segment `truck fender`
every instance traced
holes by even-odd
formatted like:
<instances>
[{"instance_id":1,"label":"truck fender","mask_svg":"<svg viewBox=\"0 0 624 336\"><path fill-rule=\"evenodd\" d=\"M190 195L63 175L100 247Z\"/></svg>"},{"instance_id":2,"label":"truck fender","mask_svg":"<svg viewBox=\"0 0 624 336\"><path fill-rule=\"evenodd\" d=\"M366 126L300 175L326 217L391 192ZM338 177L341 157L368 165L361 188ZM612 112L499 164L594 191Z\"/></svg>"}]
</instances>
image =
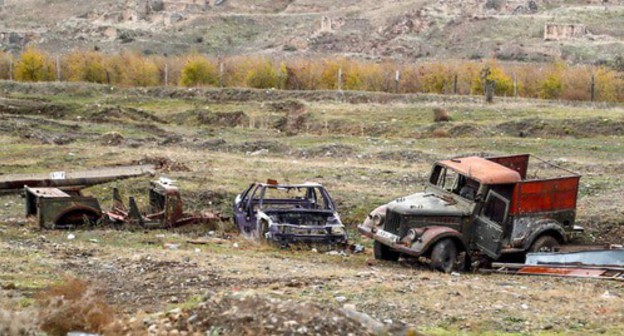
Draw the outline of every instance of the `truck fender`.
<instances>
[{"instance_id":1,"label":"truck fender","mask_svg":"<svg viewBox=\"0 0 624 336\"><path fill-rule=\"evenodd\" d=\"M375 209L368 214L363 221L361 226L366 227L364 228L372 229L374 226L373 221L373 217L376 215L385 216L385 215L387 208L387 204L380 206Z\"/></svg>"},{"instance_id":2,"label":"truck fender","mask_svg":"<svg viewBox=\"0 0 624 336\"><path fill-rule=\"evenodd\" d=\"M550 234L555 238L562 243L566 243L566 235L563 229L561 224L554 220L550 219L539 220L535 225L536 229L529 235L528 239L526 239L523 247L524 250L528 250L534 242L538 237L544 234Z\"/></svg>"},{"instance_id":3,"label":"truck fender","mask_svg":"<svg viewBox=\"0 0 624 336\"><path fill-rule=\"evenodd\" d=\"M420 254L427 253L433 245L434 246L438 241L447 238L452 238L458 245L457 247L461 250L467 251L467 248L461 238L463 236L459 232L449 227L435 226L431 226L415 229L413 229L415 236L410 246L409 247ZM410 239L409 235L406 238Z\"/></svg>"}]
</instances>

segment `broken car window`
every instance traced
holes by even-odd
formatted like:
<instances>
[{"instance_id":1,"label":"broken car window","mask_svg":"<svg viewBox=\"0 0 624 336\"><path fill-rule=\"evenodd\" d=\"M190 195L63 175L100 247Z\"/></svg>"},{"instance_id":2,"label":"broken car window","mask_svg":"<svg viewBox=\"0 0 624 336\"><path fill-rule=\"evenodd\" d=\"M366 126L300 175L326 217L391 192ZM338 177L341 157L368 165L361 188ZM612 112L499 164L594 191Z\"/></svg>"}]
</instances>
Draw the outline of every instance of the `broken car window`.
<instances>
[{"instance_id":1,"label":"broken car window","mask_svg":"<svg viewBox=\"0 0 624 336\"><path fill-rule=\"evenodd\" d=\"M494 193L490 193L488 198L483 212L483 216L489 219L494 222L502 225L504 221L506 212L507 204L504 200Z\"/></svg>"}]
</instances>

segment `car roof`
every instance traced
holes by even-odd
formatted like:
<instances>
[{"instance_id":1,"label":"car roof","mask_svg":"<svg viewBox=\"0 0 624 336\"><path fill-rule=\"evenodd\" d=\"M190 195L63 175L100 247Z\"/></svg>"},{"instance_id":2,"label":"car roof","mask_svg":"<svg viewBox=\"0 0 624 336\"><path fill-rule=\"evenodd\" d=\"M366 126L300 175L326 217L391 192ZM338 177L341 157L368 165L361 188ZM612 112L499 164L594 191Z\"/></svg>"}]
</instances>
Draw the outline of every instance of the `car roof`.
<instances>
[{"instance_id":1,"label":"car roof","mask_svg":"<svg viewBox=\"0 0 624 336\"><path fill-rule=\"evenodd\" d=\"M323 185L319 183L315 183L305 182L307 183L299 184L276 184L260 183L256 183L259 185L264 187L277 188L293 188L318 187L323 188Z\"/></svg>"},{"instance_id":2,"label":"car roof","mask_svg":"<svg viewBox=\"0 0 624 336\"><path fill-rule=\"evenodd\" d=\"M480 182L481 183L490 185L499 184L510 184L520 182L521 178L520 174L516 171L482 157L473 156L461 158L439 161L439 165L446 167Z\"/></svg>"}]
</instances>

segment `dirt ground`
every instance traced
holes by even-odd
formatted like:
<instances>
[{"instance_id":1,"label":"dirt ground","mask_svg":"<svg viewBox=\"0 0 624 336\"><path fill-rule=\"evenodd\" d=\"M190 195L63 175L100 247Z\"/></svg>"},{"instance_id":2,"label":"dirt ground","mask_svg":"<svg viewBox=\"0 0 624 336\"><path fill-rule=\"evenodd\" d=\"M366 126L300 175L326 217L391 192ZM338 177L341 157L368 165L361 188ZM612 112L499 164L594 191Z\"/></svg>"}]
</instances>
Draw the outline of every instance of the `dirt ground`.
<instances>
[{"instance_id":1,"label":"dirt ground","mask_svg":"<svg viewBox=\"0 0 624 336\"><path fill-rule=\"evenodd\" d=\"M141 163L159 164L158 175L176 179L190 210L212 209L229 215L232 200L248 183L274 178L284 182L323 181L336 200L353 242L366 246L365 253L313 250L310 246L283 250L259 244L238 236L231 223L182 228L172 232L99 228L70 231L45 231L23 217L23 199L16 195L0 196L0 321L14 329L34 330L46 317L40 296L49 287L76 278L87 282L113 310L116 324L105 331L111 334L248 334L351 334L444 335L467 334L603 334L618 335L624 333L624 284L606 281L480 274L438 274L411 263L386 263L373 260L371 242L357 235L354 227L375 207L397 197L420 190L435 159L470 154L530 153L582 173L577 223L588 228L584 241L620 243L624 240L624 213L621 208L622 146L624 110L619 106L581 104L564 106L554 102L503 99L485 106L479 100L456 97L371 95L369 101L337 101L308 93L277 93L277 97L260 99L262 93L243 90L223 101L214 101L199 92L187 97L161 98L161 93L128 91L110 93L98 86L77 88L12 86L0 98L0 174L70 170ZM125 197L137 194L140 207L145 205L148 176L89 188L84 192L99 197L104 208L111 206L111 187L119 187ZM432 123L434 106L449 110L453 121L441 124ZM538 165L535 172L547 173Z\"/></svg>"}]
</instances>

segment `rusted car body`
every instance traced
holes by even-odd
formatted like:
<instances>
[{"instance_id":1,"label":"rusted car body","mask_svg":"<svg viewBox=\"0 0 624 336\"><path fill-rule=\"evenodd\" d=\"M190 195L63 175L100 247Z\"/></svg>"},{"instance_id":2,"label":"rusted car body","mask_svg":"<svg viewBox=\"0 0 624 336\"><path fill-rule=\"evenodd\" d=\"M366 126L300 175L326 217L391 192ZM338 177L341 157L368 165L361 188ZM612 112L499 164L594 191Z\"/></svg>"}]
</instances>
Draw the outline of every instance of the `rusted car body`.
<instances>
[{"instance_id":1,"label":"rusted car body","mask_svg":"<svg viewBox=\"0 0 624 336\"><path fill-rule=\"evenodd\" d=\"M113 208L105 213L111 221L118 224L125 224L136 225L148 229L168 229L190 224L197 224L213 222L221 219L220 215L210 212L199 214L189 214L184 212L184 208L179 189L170 179L162 179L150 182L149 193L149 206L147 214L141 213L134 197L129 197L129 205L126 207L121 198L117 188L113 188Z\"/></svg>"},{"instance_id":2,"label":"rusted car body","mask_svg":"<svg viewBox=\"0 0 624 336\"><path fill-rule=\"evenodd\" d=\"M78 190L70 193L56 188L35 188L25 187L24 192L26 208L26 217L35 216L38 220L40 227L47 229L64 229L75 228L83 225L96 223L102 217L102 211L99 203L96 198L82 195Z\"/></svg>"},{"instance_id":3,"label":"rusted car body","mask_svg":"<svg viewBox=\"0 0 624 336\"><path fill-rule=\"evenodd\" d=\"M341 221L334 202L325 188L320 184L309 183L292 185L279 184L275 181L269 180L268 183L253 183L242 193L236 197L233 207L235 222L242 234L275 243L281 246L287 246L293 243L317 243L333 245L347 243L347 236L345 228Z\"/></svg>"},{"instance_id":4,"label":"rusted car body","mask_svg":"<svg viewBox=\"0 0 624 336\"><path fill-rule=\"evenodd\" d=\"M483 254L497 260L502 254L552 251L560 244L564 244L582 229L575 226L576 204L580 175L543 161L540 163L557 172L553 178L528 178L530 154L520 155L483 158L479 157L469 157L440 161L434 165L424 191L395 200L372 211L358 228L361 233L375 240L375 258L396 261L401 254L428 258L434 268L447 272L461 268L459 254L464 252L467 258L475 254Z\"/></svg>"}]
</instances>

